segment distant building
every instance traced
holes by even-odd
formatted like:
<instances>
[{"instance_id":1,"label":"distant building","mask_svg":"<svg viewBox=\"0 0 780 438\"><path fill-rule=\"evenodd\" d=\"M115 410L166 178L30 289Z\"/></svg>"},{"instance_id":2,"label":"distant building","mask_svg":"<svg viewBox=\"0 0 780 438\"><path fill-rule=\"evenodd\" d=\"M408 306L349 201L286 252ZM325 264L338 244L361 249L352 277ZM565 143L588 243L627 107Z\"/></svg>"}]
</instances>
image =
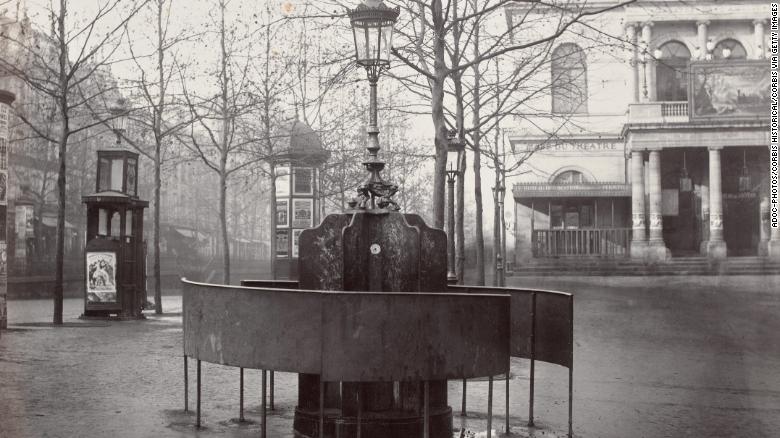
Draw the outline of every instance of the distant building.
<instances>
[{"instance_id":1,"label":"distant building","mask_svg":"<svg viewBox=\"0 0 780 438\"><path fill-rule=\"evenodd\" d=\"M549 54L551 60L544 74L553 79L550 91L534 103L541 113L550 112L554 117L528 117L518 122L508 139L516 150L534 151L511 188L515 203L515 261L521 264L535 258L562 257L626 257L659 261L674 257L704 255L712 259L747 255L780 257L780 233L768 227L769 172L769 122L768 3L753 1L642 1L588 19L588 26L575 25L556 42ZM522 3L507 9L511 19L527 12ZM615 2L589 2L589 8L602 8ZM623 41L607 38L604 34L619 36Z\"/></svg>"}]
</instances>

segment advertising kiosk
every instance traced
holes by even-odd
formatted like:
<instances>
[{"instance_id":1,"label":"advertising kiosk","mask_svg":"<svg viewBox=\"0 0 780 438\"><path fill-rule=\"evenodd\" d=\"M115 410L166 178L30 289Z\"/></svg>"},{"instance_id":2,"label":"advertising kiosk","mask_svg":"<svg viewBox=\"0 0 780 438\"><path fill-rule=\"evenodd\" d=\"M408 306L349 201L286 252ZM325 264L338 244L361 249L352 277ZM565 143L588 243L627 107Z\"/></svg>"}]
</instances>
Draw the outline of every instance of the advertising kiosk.
<instances>
[{"instance_id":1,"label":"advertising kiosk","mask_svg":"<svg viewBox=\"0 0 780 438\"><path fill-rule=\"evenodd\" d=\"M145 275L145 252L143 236L143 213L149 202L140 200L137 195L138 154L127 150L102 150L97 152L98 158L96 193L82 197L87 207L87 229L85 253L85 304L84 317L107 317L113 314L123 319L143 319L142 310L146 300Z\"/></svg>"}]
</instances>

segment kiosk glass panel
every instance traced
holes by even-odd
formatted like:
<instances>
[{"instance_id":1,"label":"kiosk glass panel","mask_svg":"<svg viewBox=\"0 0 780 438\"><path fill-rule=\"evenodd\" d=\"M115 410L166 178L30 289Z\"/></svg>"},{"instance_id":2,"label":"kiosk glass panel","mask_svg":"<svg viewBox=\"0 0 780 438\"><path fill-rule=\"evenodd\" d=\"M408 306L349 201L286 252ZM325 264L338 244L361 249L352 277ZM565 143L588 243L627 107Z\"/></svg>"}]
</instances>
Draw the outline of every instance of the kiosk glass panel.
<instances>
[{"instance_id":1,"label":"kiosk glass panel","mask_svg":"<svg viewBox=\"0 0 780 438\"><path fill-rule=\"evenodd\" d=\"M121 158L116 158L111 160L110 183L110 190L122 192L122 188L123 180L123 174L124 160Z\"/></svg>"}]
</instances>

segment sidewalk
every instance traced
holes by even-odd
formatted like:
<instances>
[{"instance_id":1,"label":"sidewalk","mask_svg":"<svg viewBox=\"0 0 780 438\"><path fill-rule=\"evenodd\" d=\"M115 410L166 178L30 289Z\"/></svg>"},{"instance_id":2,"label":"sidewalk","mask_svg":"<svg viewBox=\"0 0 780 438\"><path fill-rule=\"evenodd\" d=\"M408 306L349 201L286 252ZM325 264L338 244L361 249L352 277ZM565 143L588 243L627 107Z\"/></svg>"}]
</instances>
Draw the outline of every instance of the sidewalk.
<instances>
[{"instance_id":1,"label":"sidewalk","mask_svg":"<svg viewBox=\"0 0 780 438\"><path fill-rule=\"evenodd\" d=\"M676 277L509 278L510 285L573 291L575 297L574 436L590 438L661 437L772 437L780 427L780 276ZM246 415L250 423L237 424L239 369L202 363L203 430L194 429L195 363L190 361L190 414L183 413L183 381L181 297L165 296L163 317L148 313L148 320L123 322L80 321L82 300L65 300L65 326L51 327L52 301L9 301L9 329L0 340L0 437L225 437L259 437L260 371L245 371ZM528 417L528 361L514 359L510 384L511 426L517 437L563 437L567 429L567 368L537 362L535 429L524 428ZM297 393L297 378L294 374L276 373L276 411L269 411L268 437L292 438L293 411ZM453 425L484 433L487 408L487 381L469 382L468 418L459 417L461 384L456 380L449 385L449 401L455 412ZM504 431L504 381L494 383L493 430Z\"/></svg>"},{"instance_id":2,"label":"sidewalk","mask_svg":"<svg viewBox=\"0 0 780 438\"><path fill-rule=\"evenodd\" d=\"M14 301L9 302L9 329L0 340L0 437L170 437L199 436L259 437L261 371L245 370L245 417L250 421L238 424L239 404L238 398L239 370L235 368L206 363L202 364L203 429L195 429L195 361L190 359L190 413L183 413L183 375L181 309L181 298L168 296L162 301L166 315L158 316L148 312L146 321L107 322L78 320L84 302L76 299L65 300L64 326L55 328L50 325L52 303L48 300ZM297 393L297 374L275 373L275 411L268 411L268 437L293 438L292 423ZM469 382L468 419L460 418L461 382L450 382L449 398L455 412L454 427L478 431L473 437L485 436L487 404L487 381ZM558 398L545 397L538 388L537 416L559 419L553 426L539 420L538 433L545 432L545 437L565 436L566 418L566 385L548 390ZM527 421L528 374L526 361L517 360L513 367L511 425L517 437L530 436L524 426ZM504 427L504 381L496 381L494 387L494 438ZM565 377L565 369L558 373Z\"/></svg>"}]
</instances>

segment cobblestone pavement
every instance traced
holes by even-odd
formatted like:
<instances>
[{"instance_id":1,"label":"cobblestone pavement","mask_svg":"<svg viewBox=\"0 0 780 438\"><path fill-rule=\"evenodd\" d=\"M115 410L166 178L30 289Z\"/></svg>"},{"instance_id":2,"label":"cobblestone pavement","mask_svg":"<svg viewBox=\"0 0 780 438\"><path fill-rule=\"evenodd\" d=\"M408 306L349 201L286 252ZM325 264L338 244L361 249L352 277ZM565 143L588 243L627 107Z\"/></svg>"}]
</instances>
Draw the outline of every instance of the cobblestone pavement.
<instances>
[{"instance_id":1,"label":"cobblestone pavement","mask_svg":"<svg viewBox=\"0 0 780 438\"><path fill-rule=\"evenodd\" d=\"M575 292L575 435L583 437L771 437L780 429L780 286L780 277L692 277L612 278L591 277L578 279L512 278L509 284L567 290ZM51 301L10 301L9 328L0 339L0 437L158 437L199 436L259 437L260 403L260 371L246 370L245 381L247 423L238 423L238 369L203 363L203 429L194 429L194 361L190 361L190 413L183 412L183 371L180 297L165 297L163 316L148 315L147 321L79 321L82 300L65 300L65 327L50 326ZM564 437L567 419L567 369L555 365L537 364L535 429L525 427L528 416L528 362L514 359L510 384L510 422L514 437ZM460 417L461 382L450 382L450 403L455 410L454 425L485 437L487 402L487 381L468 382L468 417ZM276 373L276 409L268 413L268 437L290 438L297 383L295 374ZM504 431L505 379L494 384L494 437Z\"/></svg>"}]
</instances>

